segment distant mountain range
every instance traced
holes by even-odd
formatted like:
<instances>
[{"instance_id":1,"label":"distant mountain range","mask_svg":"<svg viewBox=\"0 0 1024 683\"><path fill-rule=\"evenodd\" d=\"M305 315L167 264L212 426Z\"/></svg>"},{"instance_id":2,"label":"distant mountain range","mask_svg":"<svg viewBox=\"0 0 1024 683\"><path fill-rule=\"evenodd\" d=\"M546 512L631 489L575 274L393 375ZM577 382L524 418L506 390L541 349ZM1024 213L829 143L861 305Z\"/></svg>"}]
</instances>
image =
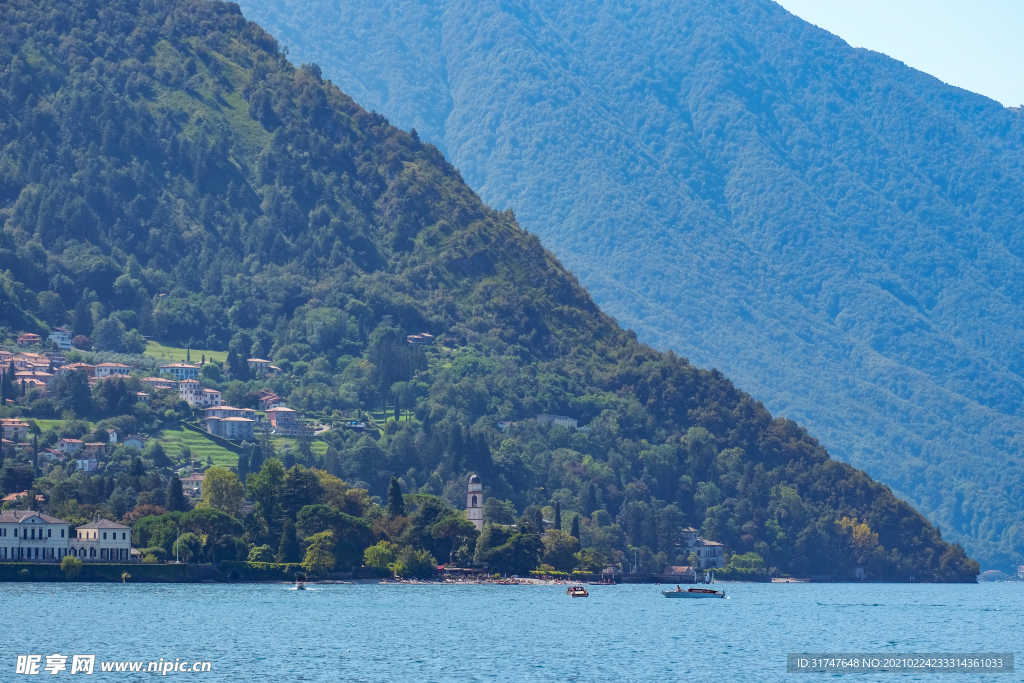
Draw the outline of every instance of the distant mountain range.
<instances>
[{"instance_id":1,"label":"distant mountain range","mask_svg":"<svg viewBox=\"0 0 1024 683\"><path fill-rule=\"evenodd\" d=\"M848 464L838 463L795 422L775 417L723 376L647 346L601 311L572 274L507 212L486 207L436 148L357 105L310 64L294 67L275 39L229 3L183 0L95 3L90 0L0 0L0 300L0 341L66 324L106 352L140 342L142 336L228 350L227 363L203 366L203 384L223 389L226 403L254 408L261 389L272 389L302 413L338 417L337 409L381 410L383 429L331 429L318 437L325 447L278 451L268 435L242 449L237 465L255 507L238 522L239 506L209 495L208 557L243 559L271 554L299 559L299 538L319 538L343 567L360 564L373 541L398 542L430 569L439 557L484 557L493 569L525 574L547 558L569 570L628 565L627 552L648 572L693 561L675 543L690 524L725 547L732 569L853 579L860 569L884 581L975 581L979 565L890 490ZM167 554L178 520L141 501L164 501L166 453L151 446L140 458L122 450L130 469L68 474L7 443L0 473L0 495L29 490L43 493L46 505L120 519L138 500L148 555ZM89 430L74 416L156 427L190 413L172 393L156 393L153 408L135 402L138 378L100 382L90 391L85 373L73 371L53 379L47 391L16 389L5 372L0 416L50 419L64 415L60 429ZM470 472L485 480L487 525L475 550L437 532L447 517L461 537L476 538L460 515ZM279 366L275 377L252 377L244 358L265 355ZM544 532L543 517L561 514L574 534ZM368 494L392 499L374 518ZM439 343L423 346L413 331L432 333ZM553 427L537 415L573 415ZM48 425L39 441L57 443L57 429Z\"/></svg>"},{"instance_id":2,"label":"distant mountain range","mask_svg":"<svg viewBox=\"0 0 1024 683\"><path fill-rule=\"evenodd\" d=\"M1021 508L1024 344L1024 162L1021 112L941 82L881 54L855 48L764 0L643 0L639 2L400 0L383 5L366 0L245 0L243 12L275 34L296 62L312 62L355 99L437 145L490 205L509 209L576 273L602 307L651 343L684 354L698 365L717 367L765 402L771 410L804 423L835 454L886 482L987 564L1017 564L1024 553L1024 513Z\"/></svg>"}]
</instances>

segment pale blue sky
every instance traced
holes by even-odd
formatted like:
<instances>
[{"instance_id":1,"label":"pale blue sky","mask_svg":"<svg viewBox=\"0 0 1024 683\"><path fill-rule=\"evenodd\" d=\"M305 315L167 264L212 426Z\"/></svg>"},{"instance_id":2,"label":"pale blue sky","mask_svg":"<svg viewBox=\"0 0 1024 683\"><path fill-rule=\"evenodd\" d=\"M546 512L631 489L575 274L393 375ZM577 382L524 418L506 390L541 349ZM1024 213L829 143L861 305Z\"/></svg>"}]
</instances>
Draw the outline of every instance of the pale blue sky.
<instances>
[{"instance_id":1,"label":"pale blue sky","mask_svg":"<svg viewBox=\"0 0 1024 683\"><path fill-rule=\"evenodd\" d=\"M953 85L986 95L1008 106L1024 105L1024 0L776 0L788 11L842 38L852 45L881 52Z\"/></svg>"}]
</instances>

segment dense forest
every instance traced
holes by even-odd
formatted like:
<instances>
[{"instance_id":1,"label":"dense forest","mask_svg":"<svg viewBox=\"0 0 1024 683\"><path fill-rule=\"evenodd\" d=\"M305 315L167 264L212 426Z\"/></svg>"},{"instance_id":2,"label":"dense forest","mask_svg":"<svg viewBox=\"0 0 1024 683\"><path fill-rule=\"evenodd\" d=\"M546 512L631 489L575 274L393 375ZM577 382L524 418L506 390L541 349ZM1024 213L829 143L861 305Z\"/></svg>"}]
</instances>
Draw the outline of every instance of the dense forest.
<instances>
[{"instance_id":1,"label":"dense forest","mask_svg":"<svg viewBox=\"0 0 1024 683\"><path fill-rule=\"evenodd\" d=\"M514 217L486 207L435 147L355 104L310 63L294 68L277 42L230 3L193 0L1 1L0 9L0 270L4 336L65 324L112 352L130 352L140 336L228 351L227 363L204 365L204 383L224 389L228 402L253 403L256 389L268 386L308 413L382 409L390 416L380 432L332 431L321 437L326 447L279 454L268 439L243 444L236 469L208 468L200 506L190 510L160 448L117 449L120 466L94 476L7 457L2 470L5 491L32 486L57 515L109 515L136 522L136 542L155 558L168 555L175 532L189 530L191 554L211 560L330 558L323 566L395 565L411 573L435 560L482 560L512 572L543 562L560 569L627 565L635 553L647 571L678 561L678 531L694 525L742 563L794 574L848 578L862 565L876 578L927 581L973 581L979 566L888 488L829 454L795 422L775 417L721 374L647 346L601 311L580 284ZM164 392L155 406L130 405L137 377L88 383L75 371L57 380L51 396L3 410L26 418L63 417L36 437L83 431L78 416L149 428L187 418L188 406ZM459 513L471 472L485 482L487 524L478 538ZM249 375L245 357L271 358L283 371L269 382ZM538 413L571 415L583 430L540 423ZM423 331L438 338L430 348L409 346L406 335ZM562 530L541 529L552 514Z\"/></svg>"},{"instance_id":2,"label":"dense forest","mask_svg":"<svg viewBox=\"0 0 1024 683\"><path fill-rule=\"evenodd\" d=\"M777 413L804 424L834 455L891 486L974 555L1008 569L1024 562L1023 455L1024 383L1018 350L1024 342L1024 244L1022 240L1024 123L1020 111L956 88L877 53L854 48L767 0L602 2L400 0L385 7L363 0L243 0L243 12L275 34L301 60L316 61L343 90L439 147L492 207L507 208L577 275L603 309L657 348L676 350L701 367L717 367Z\"/></svg>"}]
</instances>

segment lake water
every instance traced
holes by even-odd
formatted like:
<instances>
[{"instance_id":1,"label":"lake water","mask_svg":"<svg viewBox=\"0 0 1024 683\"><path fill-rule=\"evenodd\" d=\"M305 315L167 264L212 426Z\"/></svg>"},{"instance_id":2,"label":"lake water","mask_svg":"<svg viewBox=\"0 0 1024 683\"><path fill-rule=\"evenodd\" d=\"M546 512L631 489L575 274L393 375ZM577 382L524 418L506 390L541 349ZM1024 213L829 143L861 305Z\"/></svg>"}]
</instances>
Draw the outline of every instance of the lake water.
<instances>
[{"instance_id":1,"label":"lake water","mask_svg":"<svg viewBox=\"0 0 1024 683\"><path fill-rule=\"evenodd\" d=\"M209 660L211 673L169 673L168 679L190 678L211 681L349 681L357 682L514 681L798 681L806 683L826 678L826 674L786 674L786 652L1020 652L1024 637L1024 582L969 585L815 584L718 584L730 597L726 600L668 600L653 585L592 587L590 599L570 599L556 586L328 585L301 591L270 584L1 584L7 654L0 658L0 681L33 680L14 674L17 654L54 654L97 654L96 672L85 681L152 680L156 674L100 673L100 660ZM855 681L949 680L950 674L845 674ZM954 680L1024 681L1024 663L1018 663L1017 673L953 676ZM40 680L70 678L70 658L67 671Z\"/></svg>"}]
</instances>

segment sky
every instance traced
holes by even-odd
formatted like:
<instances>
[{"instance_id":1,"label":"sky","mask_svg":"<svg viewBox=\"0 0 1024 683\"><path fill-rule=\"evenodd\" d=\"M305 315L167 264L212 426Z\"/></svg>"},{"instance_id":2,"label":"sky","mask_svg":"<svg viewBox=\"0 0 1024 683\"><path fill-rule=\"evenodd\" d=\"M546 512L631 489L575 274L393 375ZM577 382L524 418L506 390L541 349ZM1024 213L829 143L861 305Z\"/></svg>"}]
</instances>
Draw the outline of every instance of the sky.
<instances>
[{"instance_id":1,"label":"sky","mask_svg":"<svg viewBox=\"0 0 1024 683\"><path fill-rule=\"evenodd\" d=\"M1007 106L1021 106L1024 102L1024 0L775 0L790 12L840 37L853 46L878 51L934 76L945 82L989 97Z\"/></svg>"}]
</instances>

